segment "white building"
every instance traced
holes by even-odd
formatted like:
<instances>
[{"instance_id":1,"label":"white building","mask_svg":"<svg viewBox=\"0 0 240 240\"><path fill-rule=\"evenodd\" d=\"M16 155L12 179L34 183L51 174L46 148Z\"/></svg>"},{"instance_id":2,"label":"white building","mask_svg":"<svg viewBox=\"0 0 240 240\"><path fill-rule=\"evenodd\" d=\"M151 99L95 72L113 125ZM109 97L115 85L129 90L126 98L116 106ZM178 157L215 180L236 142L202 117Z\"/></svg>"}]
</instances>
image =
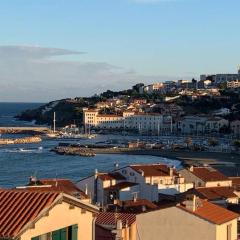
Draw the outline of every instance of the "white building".
<instances>
[{"instance_id":1,"label":"white building","mask_svg":"<svg viewBox=\"0 0 240 240\"><path fill-rule=\"evenodd\" d=\"M151 200L153 202L156 196L155 189L151 190L148 186L157 187L157 192L163 194L172 195L184 192L193 187L193 183L187 183L183 177L179 174L175 168L170 167L165 164L142 164L138 165L132 165L116 170L118 172L124 176L128 182L133 182L139 184L140 188L139 198Z\"/></svg>"},{"instance_id":2,"label":"white building","mask_svg":"<svg viewBox=\"0 0 240 240\"><path fill-rule=\"evenodd\" d=\"M228 81L227 84L227 88L240 88L240 80L235 80L231 81Z\"/></svg>"},{"instance_id":3,"label":"white building","mask_svg":"<svg viewBox=\"0 0 240 240\"><path fill-rule=\"evenodd\" d=\"M93 128L104 129L119 129L134 130L138 131L142 133L155 133L160 132L163 127L163 115L159 114L149 113L135 113L131 111L129 111L123 112L123 115L112 115L100 114L99 115L98 110L91 110L85 109L84 111L83 118L83 122L85 126L85 129Z\"/></svg>"}]
</instances>

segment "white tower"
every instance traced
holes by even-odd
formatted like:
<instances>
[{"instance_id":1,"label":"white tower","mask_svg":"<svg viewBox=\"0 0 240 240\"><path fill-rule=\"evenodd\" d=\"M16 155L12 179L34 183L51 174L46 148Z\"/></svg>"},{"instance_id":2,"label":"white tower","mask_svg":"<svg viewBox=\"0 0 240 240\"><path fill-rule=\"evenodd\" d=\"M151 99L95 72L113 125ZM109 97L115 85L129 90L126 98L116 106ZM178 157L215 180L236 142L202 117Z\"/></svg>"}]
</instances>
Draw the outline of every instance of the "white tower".
<instances>
[{"instance_id":1,"label":"white tower","mask_svg":"<svg viewBox=\"0 0 240 240\"><path fill-rule=\"evenodd\" d=\"M240 63L238 66L238 73L240 76Z\"/></svg>"}]
</instances>

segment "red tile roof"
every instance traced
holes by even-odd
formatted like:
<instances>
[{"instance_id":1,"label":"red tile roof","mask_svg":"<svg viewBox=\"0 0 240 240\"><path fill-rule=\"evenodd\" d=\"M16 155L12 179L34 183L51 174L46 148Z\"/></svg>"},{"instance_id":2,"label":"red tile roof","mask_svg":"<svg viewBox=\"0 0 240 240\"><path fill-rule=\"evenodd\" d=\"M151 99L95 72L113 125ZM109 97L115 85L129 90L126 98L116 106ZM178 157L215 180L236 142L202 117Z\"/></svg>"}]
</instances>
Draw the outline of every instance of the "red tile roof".
<instances>
[{"instance_id":1,"label":"red tile roof","mask_svg":"<svg viewBox=\"0 0 240 240\"><path fill-rule=\"evenodd\" d=\"M41 211L50 206L59 195L59 193L53 192L35 192L27 191L5 190L0 190L0 238L11 238L16 236L19 232L19 231L23 229L26 224L33 220L38 216Z\"/></svg>"},{"instance_id":2,"label":"red tile roof","mask_svg":"<svg viewBox=\"0 0 240 240\"><path fill-rule=\"evenodd\" d=\"M113 172L115 173L99 173L98 176L101 180L105 181L106 180L126 180L126 178L124 176L117 172Z\"/></svg>"},{"instance_id":3,"label":"red tile roof","mask_svg":"<svg viewBox=\"0 0 240 240\"><path fill-rule=\"evenodd\" d=\"M131 168L140 173L142 173L143 172L145 177L152 176L170 176L170 167L168 165L164 164L151 164L147 165L130 165ZM175 169L173 171L174 175L178 175Z\"/></svg>"},{"instance_id":4,"label":"red tile roof","mask_svg":"<svg viewBox=\"0 0 240 240\"><path fill-rule=\"evenodd\" d=\"M104 212L100 212L97 217L96 222L96 224L103 225L116 225L117 221L120 220L122 221L123 226L130 225L132 225L136 220L136 215L134 214L122 213Z\"/></svg>"},{"instance_id":5,"label":"red tile roof","mask_svg":"<svg viewBox=\"0 0 240 240\"><path fill-rule=\"evenodd\" d=\"M119 209L118 211L120 212L129 213L134 213L136 214L148 211L150 211L158 209L159 207L150 201L145 199L136 199L135 201L133 200L120 201L116 204Z\"/></svg>"},{"instance_id":6,"label":"red tile roof","mask_svg":"<svg viewBox=\"0 0 240 240\"><path fill-rule=\"evenodd\" d=\"M205 187L201 188L198 188L194 190L205 198L209 200L225 199L230 198L237 198L237 196L234 192L234 189L231 187Z\"/></svg>"},{"instance_id":7,"label":"red tile roof","mask_svg":"<svg viewBox=\"0 0 240 240\"><path fill-rule=\"evenodd\" d=\"M134 186L138 185L137 183L129 182L122 182L118 183L115 185L105 188L105 190L119 190Z\"/></svg>"},{"instance_id":8,"label":"red tile roof","mask_svg":"<svg viewBox=\"0 0 240 240\"><path fill-rule=\"evenodd\" d=\"M209 167L193 167L193 169L192 171L190 170L193 174L205 182L214 181L225 181L230 180L227 177L217 170L213 168Z\"/></svg>"},{"instance_id":9,"label":"red tile roof","mask_svg":"<svg viewBox=\"0 0 240 240\"><path fill-rule=\"evenodd\" d=\"M24 187L23 186L22 190L35 191L49 191L62 192L73 196L79 199L84 199L88 198L88 196L74 184L71 180L67 179L41 179L36 182L36 185L33 184L35 183L30 183L26 188ZM21 190L21 188L18 188L18 190Z\"/></svg>"},{"instance_id":10,"label":"red tile roof","mask_svg":"<svg viewBox=\"0 0 240 240\"><path fill-rule=\"evenodd\" d=\"M182 204L178 206L177 207L188 212L192 214L208 221L215 224L220 225L222 224L238 218L240 216L239 215L226 209L219 206L211 203L205 200L198 199L199 203L197 209L194 211L192 211L188 209Z\"/></svg>"}]
</instances>

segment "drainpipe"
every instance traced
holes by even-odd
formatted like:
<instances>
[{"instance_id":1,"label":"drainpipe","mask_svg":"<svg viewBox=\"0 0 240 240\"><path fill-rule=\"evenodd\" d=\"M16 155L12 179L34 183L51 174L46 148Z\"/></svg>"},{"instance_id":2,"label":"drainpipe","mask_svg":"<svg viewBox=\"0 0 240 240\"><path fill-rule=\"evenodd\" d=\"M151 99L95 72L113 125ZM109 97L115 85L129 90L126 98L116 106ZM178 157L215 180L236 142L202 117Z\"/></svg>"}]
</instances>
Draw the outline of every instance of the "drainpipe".
<instances>
[{"instance_id":1,"label":"drainpipe","mask_svg":"<svg viewBox=\"0 0 240 240\"><path fill-rule=\"evenodd\" d=\"M96 216L93 217L92 226L92 240L95 240L95 236L96 226L95 228L96 222Z\"/></svg>"}]
</instances>

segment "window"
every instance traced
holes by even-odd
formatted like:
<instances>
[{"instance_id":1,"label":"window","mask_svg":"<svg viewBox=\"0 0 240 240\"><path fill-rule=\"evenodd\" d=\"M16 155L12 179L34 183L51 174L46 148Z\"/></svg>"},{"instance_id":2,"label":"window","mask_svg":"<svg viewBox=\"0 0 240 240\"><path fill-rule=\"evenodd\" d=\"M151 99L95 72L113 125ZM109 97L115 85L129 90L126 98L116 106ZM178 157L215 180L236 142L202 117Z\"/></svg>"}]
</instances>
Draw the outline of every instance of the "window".
<instances>
[{"instance_id":1,"label":"window","mask_svg":"<svg viewBox=\"0 0 240 240\"><path fill-rule=\"evenodd\" d=\"M78 236L78 226L77 224L68 227L57 230L50 233L48 233L35 237L34 237L30 240L76 240L78 239L77 234Z\"/></svg>"}]
</instances>

